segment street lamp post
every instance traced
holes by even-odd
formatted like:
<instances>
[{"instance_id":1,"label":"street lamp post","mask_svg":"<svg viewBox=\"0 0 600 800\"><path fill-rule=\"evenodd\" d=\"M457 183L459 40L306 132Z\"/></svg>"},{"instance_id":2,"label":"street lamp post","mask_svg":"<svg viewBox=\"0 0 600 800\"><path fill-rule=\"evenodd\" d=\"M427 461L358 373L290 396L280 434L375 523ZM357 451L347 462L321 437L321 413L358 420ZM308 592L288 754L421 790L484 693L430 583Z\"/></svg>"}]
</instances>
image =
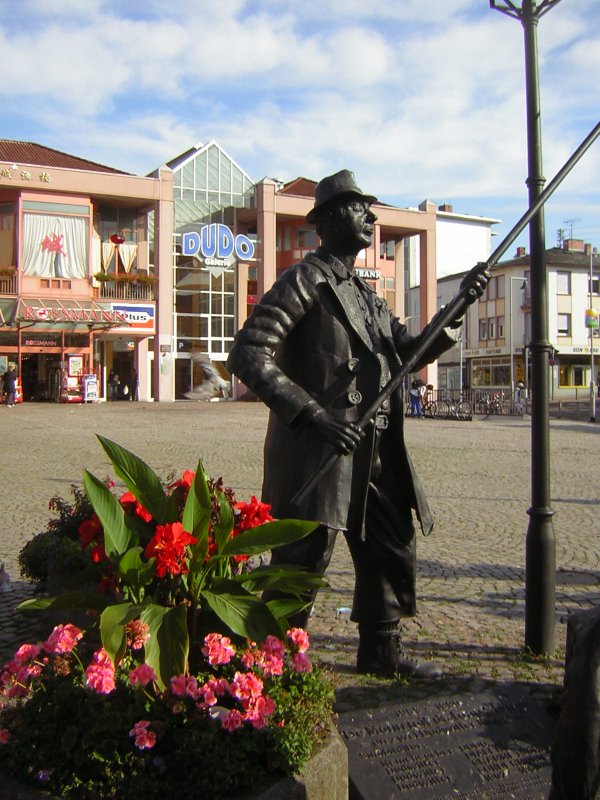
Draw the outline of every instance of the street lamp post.
<instances>
[{"instance_id":1,"label":"street lamp post","mask_svg":"<svg viewBox=\"0 0 600 800\"><path fill-rule=\"evenodd\" d=\"M514 352L513 329L513 304L512 281L521 281L521 289L524 289L527 284L527 278L520 276L508 276L510 282L509 285L509 345L510 367L510 383L511 399L514 398L515 389L514 372ZM527 386L527 370L528 368L526 360L525 373L525 383Z\"/></svg>"},{"instance_id":2,"label":"street lamp post","mask_svg":"<svg viewBox=\"0 0 600 800\"><path fill-rule=\"evenodd\" d=\"M590 419L591 423L596 421L596 403L594 373L594 328L598 326L598 317L595 313L593 307L593 251L590 246L590 263L589 286L589 321L588 319L590 346Z\"/></svg>"},{"instance_id":3,"label":"street lamp post","mask_svg":"<svg viewBox=\"0 0 600 800\"><path fill-rule=\"evenodd\" d=\"M525 600L525 644L536 654L553 654L555 647L555 614L556 548L550 501L550 456L549 437L548 368L551 345L548 339L548 291L545 264L545 231L543 206L531 220L529 227L530 248L531 334L532 399L531 436L531 507L527 510L530 518L526 538ZM539 18L561 0L522 0L521 8L511 0L489 0L490 7L519 20L524 30L526 105L527 113L528 176L527 182L530 206L541 195L545 181L542 171L541 120L537 50L537 26Z\"/></svg>"}]
</instances>

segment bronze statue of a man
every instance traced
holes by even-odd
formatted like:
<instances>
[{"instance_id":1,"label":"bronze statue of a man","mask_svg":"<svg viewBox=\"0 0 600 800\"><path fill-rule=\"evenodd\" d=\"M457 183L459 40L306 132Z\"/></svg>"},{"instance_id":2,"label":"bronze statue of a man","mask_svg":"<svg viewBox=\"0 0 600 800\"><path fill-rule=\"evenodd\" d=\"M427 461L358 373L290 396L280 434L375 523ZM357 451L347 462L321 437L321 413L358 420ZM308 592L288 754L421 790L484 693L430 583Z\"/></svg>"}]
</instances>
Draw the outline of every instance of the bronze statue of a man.
<instances>
[{"instance_id":1,"label":"bronze statue of a man","mask_svg":"<svg viewBox=\"0 0 600 800\"><path fill-rule=\"evenodd\" d=\"M321 522L320 527L305 539L273 551L272 563L293 563L322 575L330 560L338 531L346 537L355 568L355 590L351 619L359 624L358 672L389 676L400 673L432 678L440 673L436 664L415 662L401 650L400 619L416 614L416 549L413 508L425 534L433 525L426 499L405 446L403 435L403 396L400 388L382 405L373 422L361 431L356 422L420 341L392 314L384 301L353 271L357 254L371 244L376 216L370 207L377 199L360 191L352 172L344 170L321 180L316 186L315 203L306 220L315 224L322 245L297 265L287 270L261 300L237 335L227 365L271 410L265 444L263 498L277 518L294 517ZM290 501L329 454L333 447L339 454L335 464L299 506ZM443 329L415 369L433 361L456 342L451 330ZM484 266L477 266L462 282L473 289L473 299L482 295L490 275ZM305 611L294 618L293 624L306 625L314 596L310 597Z\"/></svg>"}]
</instances>

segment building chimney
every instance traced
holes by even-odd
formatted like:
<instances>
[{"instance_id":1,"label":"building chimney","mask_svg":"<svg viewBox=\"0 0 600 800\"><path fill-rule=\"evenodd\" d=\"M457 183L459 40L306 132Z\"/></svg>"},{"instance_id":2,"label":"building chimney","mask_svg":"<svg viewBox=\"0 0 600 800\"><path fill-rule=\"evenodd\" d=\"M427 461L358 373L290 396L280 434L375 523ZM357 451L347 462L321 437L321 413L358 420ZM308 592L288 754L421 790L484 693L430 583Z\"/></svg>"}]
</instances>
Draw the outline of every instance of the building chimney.
<instances>
[{"instance_id":1,"label":"building chimney","mask_svg":"<svg viewBox=\"0 0 600 800\"><path fill-rule=\"evenodd\" d=\"M517 246L515 257L517 258L522 257L526 255L526 248L523 246L519 246L518 248Z\"/></svg>"},{"instance_id":2,"label":"building chimney","mask_svg":"<svg viewBox=\"0 0 600 800\"><path fill-rule=\"evenodd\" d=\"M577 239L566 239L564 242L564 250L568 252L584 252L584 244L583 240Z\"/></svg>"},{"instance_id":3,"label":"building chimney","mask_svg":"<svg viewBox=\"0 0 600 800\"><path fill-rule=\"evenodd\" d=\"M590 256L592 253L592 247L590 243L586 243L584 246L584 252L586 256Z\"/></svg>"},{"instance_id":4,"label":"building chimney","mask_svg":"<svg viewBox=\"0 0 600 800\"><path fill-rule=\"evenodd\" d=\"M444 203L439 206L439 211L446 212L453 212L453 208L452 204Z\"/></svg>"}]
</instances>

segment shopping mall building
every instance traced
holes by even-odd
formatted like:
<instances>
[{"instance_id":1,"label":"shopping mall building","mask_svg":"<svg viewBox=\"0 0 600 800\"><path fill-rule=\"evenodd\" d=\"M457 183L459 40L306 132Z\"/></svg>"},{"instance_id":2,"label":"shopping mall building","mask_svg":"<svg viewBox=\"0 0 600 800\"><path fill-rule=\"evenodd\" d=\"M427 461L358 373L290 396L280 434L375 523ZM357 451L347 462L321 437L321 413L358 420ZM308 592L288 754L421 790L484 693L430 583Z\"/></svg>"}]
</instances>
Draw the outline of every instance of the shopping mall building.
<instances>
[{"instance_id":1,"label":"shopping mall building","mask_svg":"<svg viewBox=\"0 0 600 800\"><path fill-rule=\"evenodd\" d=\"M76 402L107 398L110 371L119 374L121 398L133 391L136 374L140 400L170 401L202 395L202 385L221 386L230 379L224 365L235 333L277 275L317 246L316 232L304 219L314 202L315 181L299 178L285 184L266 178L256 183L216 142L195 146L146 177L135 176L32 143L0 140L0 376L9 363L16 363L25 400ZM407 254L411 242L416 244L419 291L418 322L422 327L437 309L436 268L436 205L426 200L418 209L403 209L381 204L373 207L378 217L372 246L359 256L358 269L400 317L406 316ZM425 377L435 384L435 364Z\"/></svg>"}]
</instances>

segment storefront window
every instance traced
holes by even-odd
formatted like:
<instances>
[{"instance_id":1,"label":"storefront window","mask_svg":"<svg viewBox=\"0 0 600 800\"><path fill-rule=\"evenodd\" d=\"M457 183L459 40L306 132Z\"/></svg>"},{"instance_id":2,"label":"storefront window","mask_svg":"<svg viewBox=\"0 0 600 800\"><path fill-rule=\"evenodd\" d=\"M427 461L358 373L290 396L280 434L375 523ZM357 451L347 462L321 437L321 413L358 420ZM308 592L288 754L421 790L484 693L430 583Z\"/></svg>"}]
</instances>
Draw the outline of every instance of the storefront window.
<instances>
[{"instance_id":1,"label":"storefront window","mask_svg":"<svg viewBox=\"0 0 600 800\"><path fill-rule=\"evenodd\" d=\"M510 367L508 359L504 358L496 359L482 359L472 362L471 369L471 384L473 388L492 386L506 386L510 385Z\"/></svg>"},{"instance_id":2,"label":"storefront window","mask_svg":"<svg viewBox=\"0 0 600 800\"><path fill-rule=\"evenodd\" d=\"M18 334L15 332L2 332L0 335L0 351L3 346L18 346Z\"/></svg>"},{"instance_id":3,"label":"storefront window","mask_svg":"<svg viewBox=\"0 0 600 800\"><path fill-rule=\"evenodd\" d=\"M587 387L589 380L589 371L585 366L571 365L560 365L559 372L559 386L565 388L574 388Z\"/></svg>"}]
</instances>

